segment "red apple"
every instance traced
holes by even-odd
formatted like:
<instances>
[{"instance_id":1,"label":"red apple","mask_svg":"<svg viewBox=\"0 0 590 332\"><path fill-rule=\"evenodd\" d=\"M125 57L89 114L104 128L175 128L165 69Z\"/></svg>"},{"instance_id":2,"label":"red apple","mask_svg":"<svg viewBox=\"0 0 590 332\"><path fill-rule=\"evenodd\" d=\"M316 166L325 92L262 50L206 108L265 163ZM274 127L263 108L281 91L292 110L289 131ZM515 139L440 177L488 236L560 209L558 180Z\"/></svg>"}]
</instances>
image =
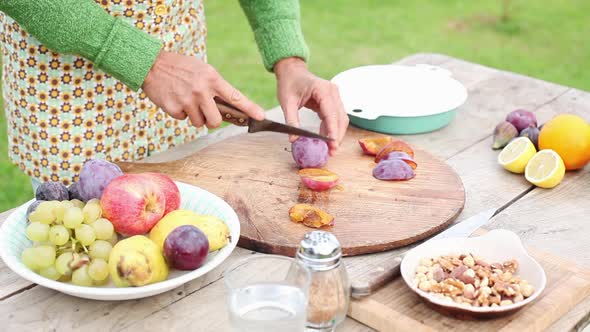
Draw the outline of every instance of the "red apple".
<instances>
[{"instance_id":1,"label":"red apple","mask_svg":"<svg viewBox=\"0 0 590 332\"><path fill-rule=\"evenodd\" d=\"M126 174L118 177L109 183L102 193L101 204L103 211L103 216L109 220L113 224L115 231L123 235L136 235L148 233L151 229L164 215L166 204L166 198L160 186L154 182L147 179L147 177L139 174Z\"/></svg>"},{"instance_id":2,"label":"red apple","mask_svg":"<svg viewBox=\"0 0 590 332\"><path fill-rule=\"evenodd\" d=\"M164 215L172 211L179 209L180 205L181 197L180 192L177 186L173 180L169 176L159 173L151 172L146 173L141 173L140 175L144 176L151 181L155 182L161 189L166 199L166 205Z\"/></svg>"}]
</instances>

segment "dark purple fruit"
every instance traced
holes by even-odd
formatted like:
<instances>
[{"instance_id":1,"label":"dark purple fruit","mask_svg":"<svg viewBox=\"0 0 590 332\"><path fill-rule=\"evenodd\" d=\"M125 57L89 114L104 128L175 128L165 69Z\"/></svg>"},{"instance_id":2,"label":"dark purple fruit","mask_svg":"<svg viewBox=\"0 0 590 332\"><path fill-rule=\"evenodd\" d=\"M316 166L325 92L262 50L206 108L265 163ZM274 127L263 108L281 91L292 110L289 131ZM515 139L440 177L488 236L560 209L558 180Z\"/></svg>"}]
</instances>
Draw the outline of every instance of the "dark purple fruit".
<instances>
[{"instance_id":1,"label":"dark purple fruit","mask_svg":"<svg viewBox=\"0 0 590 332\"><path fill-rule=\"evenodd\" d=\"M296 141L292 143L292 157L300 168L321 168L328 162L329 156L329 149L327 144L325 141L315 138L310 138L301 136Z\"/></svg>"},{"instance_id":2,"label":"dark purple fruit","mask_svg":"<svg viewBox=\"0 0 590 332\"><path fill-rule=\"evenodd\" d=\"M78 186L78 190L84 202L94 198L99 199L101 198L104 188L113 180L119 176L123 175L122 170L115 164L102 159L88 160L83 166L79 176Z\"/></svg>"},{"instance_id":3,"label":"dark purple fruit","mask_svg":"<svg viewBox=\"0 0 590 332\"><path fill-rule=\"evenodd\" d=\"M31 213L36 209L41 202L45 202L42 200L36 200L28 206L26 213L27 221L30 214Z\"/></svg>"},{"instance_id":4,"label":"dark purple fruit","mask_svg":"<svg viewBox=\"0 0 590 332\"><path fill-rule=\"evenodd\" d=\"M167 236L164 242L164 255L169 265L174 268L181 270L193 270L201 266L206 260L209 250L209 242L206 236L201 230L194 226L190 225L184 225L176 228Z\"/></svg>"},{"instance_id":5,"label":"dark purple fruit","mask_svg":"<svg viewBox=\"0 0 590 332\"><path fill-rule=\"evenodd\" d=\"M70 200L77 199L81 201L84 201L79 191L79 183L77 182L75 182L68 187L69 197Z\"/></svg>"},{"instance_id":6,"label":"dark purple fruit","mask_svg":"<svg viewBox=\"0 0 590 332\"><path fill-rule=\"evenodd\" d=\"M36 200L43 200L50 201L54 200L59 201L69 200L69 195L68 190L66 186L59 182L44 182L37 188L36 193Z\"/></svg>"},{"instance_id":7,"label":"dark purple fruit","mask_svg":"<svg viewBox=\"0 0 590 332\"><path fill-rule=\"evenodd\" d=\"M521 109L518 109L511 112L507 115L506 120L507 121L514 125L519 132L528 127L532 126L537 128L537 121L534 113L532 112Z\"/></svg>"},{"instance_id":8,"label":"dark purple fruit","mask_svg":"<svg viewBox=\"0 0 590 332\"><path fill-rule=\"evenodd\" d=\"M540 131L538 128L534 127L530 127L526 128L521 131L519 136L529 138L534 145L537 150L538 150L538 139Z\"/></svg>"}]
</instances>

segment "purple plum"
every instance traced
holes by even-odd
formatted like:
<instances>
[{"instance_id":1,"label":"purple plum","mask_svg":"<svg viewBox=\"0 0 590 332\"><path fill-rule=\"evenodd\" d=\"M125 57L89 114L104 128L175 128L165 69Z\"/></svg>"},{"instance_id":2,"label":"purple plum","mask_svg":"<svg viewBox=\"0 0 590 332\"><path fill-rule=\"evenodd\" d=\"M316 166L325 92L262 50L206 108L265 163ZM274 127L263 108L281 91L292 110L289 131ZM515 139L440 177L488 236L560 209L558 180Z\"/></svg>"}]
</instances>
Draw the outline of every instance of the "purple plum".
<instances>
[{"instance_id":1,"label":"purple plum","mask_svg":"<svg viewBox=\"0 0 590 332\"><path fill-rule=\"evenodd\" d=\"M169 265L180 270L193 270L201 266L205 261L209 252L209 242L205 234L199 229L192 225L184 225L176 228L167 236L164 242L164 255Z\"/></svg>"},{"instance_id":2,"label":"purple plum","mask_svg":"<svg viewBox=\"0 0 590 332\"><path fill-rule=\"evenodd\" d=\"M373 176L380 180L393 180L397 181L404 180L408 180L414 177L415 173L411 166L407 164L407 163L400 159L393 159L389 160L381 160L373 170Z\"/></svg>"},{"instance_id":3,"label":"purple plum","mask_svg":"<svg viewBox=\"0 0 590 332\"><path fill-rule=\"evenodd\" d=\"M319 168L324 166L327 162L329 158L329 151L327 143L325 141L315 138L310 138L301 136L296 141L292 143L292 157L300 168Z\"/></svg>"},{"instance_id":4,"label":"purple plum","mask_svg":"<svg viewBox=\"0 0 590 332\"><path fill-rule=\"evenodd\" d=\"M113 180L119 176L123 175L123 173L117 165L108 161L99 159L87 161L83 166L79 176L78 189L79 193L85 202L93 198L100 199L104 188Z\"/></svg>"}]
</instances>

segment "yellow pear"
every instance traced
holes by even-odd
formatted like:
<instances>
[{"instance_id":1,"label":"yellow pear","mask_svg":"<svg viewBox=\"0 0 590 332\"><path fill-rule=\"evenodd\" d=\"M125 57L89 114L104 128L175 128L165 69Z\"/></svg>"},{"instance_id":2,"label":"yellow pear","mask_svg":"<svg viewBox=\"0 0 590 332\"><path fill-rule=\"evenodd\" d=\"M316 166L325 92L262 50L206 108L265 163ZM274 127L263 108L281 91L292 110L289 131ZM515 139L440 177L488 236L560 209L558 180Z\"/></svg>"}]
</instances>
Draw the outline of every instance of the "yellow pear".
<instances>
[{"instance_id":1,"label":"yellow pear","mask_svg":"<svg viewBox=\"0 0 590 332\"><path fill-rule=\"evenodd\" d=\"M141 286L165 280L168 275L168 267L162 254L161 250L155 243L145 236L140 235L136 235L118 242L113 248L110 254L108 263L110 275L113 281L118 287Z\"/></svg>"}]
</instances>

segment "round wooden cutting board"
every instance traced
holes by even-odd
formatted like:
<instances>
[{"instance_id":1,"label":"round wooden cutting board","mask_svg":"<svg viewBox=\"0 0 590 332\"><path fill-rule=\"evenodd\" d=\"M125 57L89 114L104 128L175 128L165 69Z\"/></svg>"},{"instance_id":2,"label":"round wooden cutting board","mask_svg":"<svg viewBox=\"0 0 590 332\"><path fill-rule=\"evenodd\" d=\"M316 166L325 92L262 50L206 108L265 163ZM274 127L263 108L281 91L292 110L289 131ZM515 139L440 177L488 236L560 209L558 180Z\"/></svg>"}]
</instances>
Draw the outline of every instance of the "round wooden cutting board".
<instances>
[{"instance_id":1,"label":"round wooden cutting board","mask_svg":"<svg viewBox=\"0 0 590 332\"><path fill-rule=\"evenodd\" d=\"M221 197L233 207L239 216L241 227L240 246L257 251L293 256L298 245L304 234L314 229L290 221L288 210L299 202L315 204L335 217L335 225L323 229L333 232L342 244L344 255L356 255L383 251L409 244L427 237L442 230L458 215L464 206L465 196L463 185L458 175L446 164L425 151L415 148L415 159L418 164L415 178L409 181L392 182L376 180L371 174L375 164L372 157L363 155L357 139L376 134L354 128L350 128L341 148L325 167L339 175L343 190L334 189L328 192L315 193L302 186L290 150L290 145L285 135L272 133L246 134L226 139L181 160L165 163L120 163L125 172L155 171L167 174L176 180L196 185Z\"/></svg>"}]
</instances>

